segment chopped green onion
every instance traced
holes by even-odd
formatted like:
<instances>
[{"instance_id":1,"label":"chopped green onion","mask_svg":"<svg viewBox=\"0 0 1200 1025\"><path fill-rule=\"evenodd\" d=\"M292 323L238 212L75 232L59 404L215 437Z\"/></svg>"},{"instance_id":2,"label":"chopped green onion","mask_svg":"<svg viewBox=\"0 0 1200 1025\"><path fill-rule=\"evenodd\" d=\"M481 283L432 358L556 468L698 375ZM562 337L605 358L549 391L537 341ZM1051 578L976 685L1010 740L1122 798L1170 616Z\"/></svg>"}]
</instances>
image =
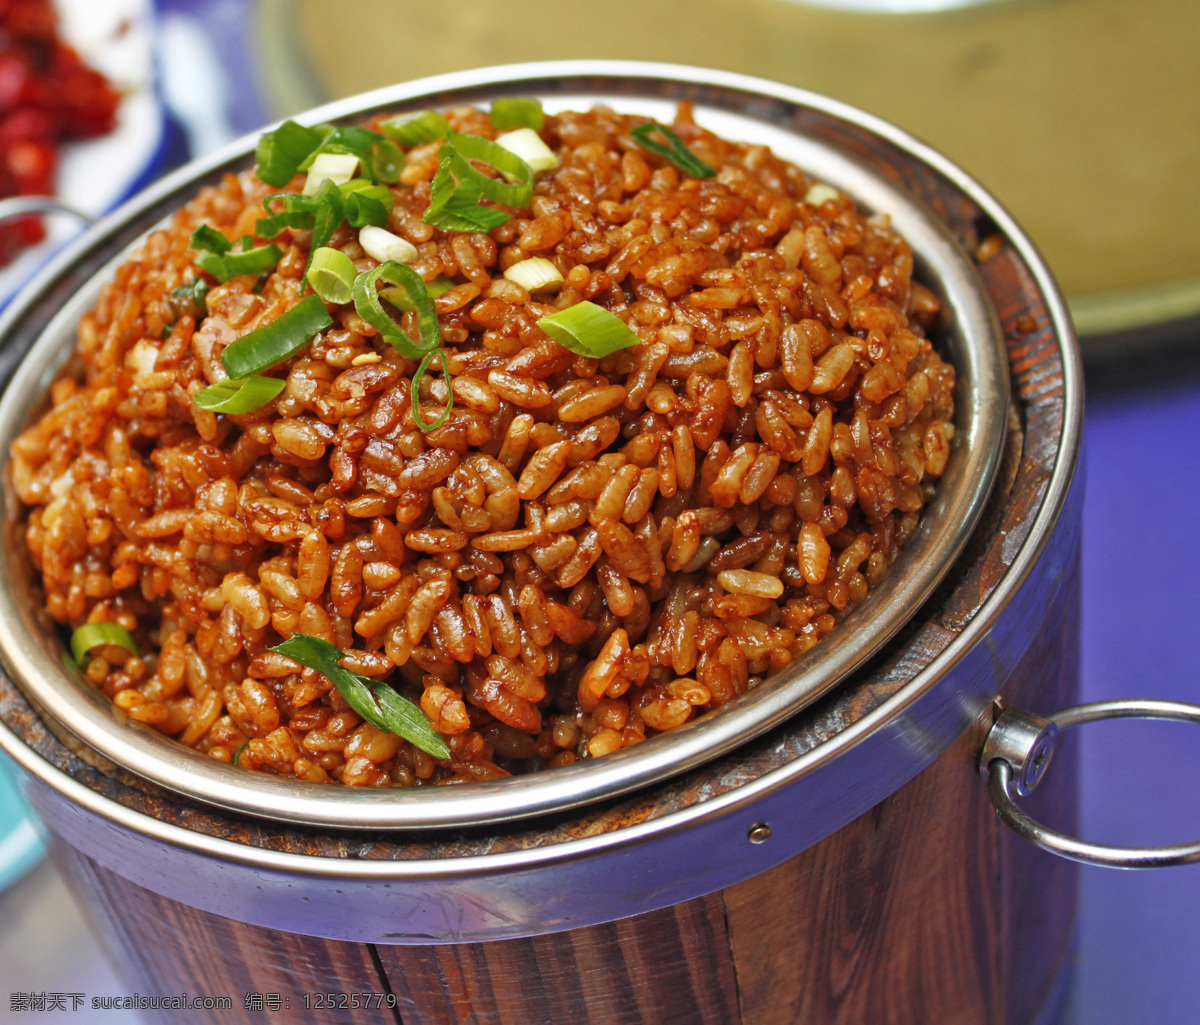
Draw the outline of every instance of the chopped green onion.
<instances>
[{"instance_id":1,"label":"chopped green onion","mask_svg":"<svg viewBox=\"0 0 1200 1025\"><path fill-rule=\"evenodd\" d=\"M264 134L259 140L256 151L256 174L261 181L271 186L280 187L288 185L314 149L320 145L327 133L319 129L303 126L289 119L272 132Z\"/></svg>"},{"instance_id":2,"label":"chopped green onion","mask_svg":"<svg viewBox=\"0 0 1200 1025\"><path fill-rule=\"evenodd\" d=\"M231 761L231 765L237 766L243 752L248 749L249 743L245 742L236 750Z\"/></svg>"},{"instance_id":3,"label":"chopped green onion","mask_svg":"<svg viewBox=\"0 0 1200 1025\"><path fill-rule=\"evenodd\" d=\"M410 389L412 418L420 430L428 432L442 425L448 417L453 407L453 396L447 353L440 347L425 354L413 376ZM443 378L447 386L447 404L441 413L431 422L426 422L420 412L419 395L419 386L428 369L429 364L436 355L441 361Z\"/></svg>"},{"instance_id":4,"label":"chopped green onion","mask_svg":"<svg viewBox=\"0 0 1200 1025\"><path fill-rule=\"evenodd\" d=\"M703 178L713 177L716 173L715 169L697 157L672 129L651 121L639 125L630 130L630 135L645 149L665 158L681 170L694 177ZM668 146L649 138L655 131L668 141Z\"/></svg>"},{"instance_id":5,"label":"chopped green onion","mask_svg":"<svg viewBox=\"0 0 1200 1025\"><path fill-rule=\"evenodd\" d=\"M242 379L227 378L207 387L193 396L193 403L201 409L228 414L244 414L260 408L279 396L286 386L286 379L252 375Z\"/></svg>"},{"instance_id":6,"label":"chopped green onion","mask_svg":"<svg viewBox=\"0 0 1200 1025\"><path fill-rule=\"evenodd\" d=\"M341 185L353 179L359 167L360 159L358 155L351 153L342 153L322 152L317 154L310 167L303 191L303 195L315 195L325 180L331 181L336 185Z\"/></svg>"},{"instance_id":7,"label":"chopped green onion","mask_svg":"<svg viewBox=\"0 0 1200 1025\"><path fill-rule=\"evenodd\" d=\"M395 143L380 133L359 127L322 125L309 128L290 121L260 138L257 151L256 172L264 183L278 187L288 185L297 172L309 171L305 194L315 194L321 181L328 177L340 183L354 176L355 170L350 168L350 156L362 162L365 174L371 181L390 183L397 182L404 165L404 154Z\"/></svg>"},{"instance_id":8,"label":"chopped green onion","mask_svg":"<svg viewBox=\"0 0 1200 1025\"><path fill-rule=\"evenodd\" d=\"M336 126L322 123L314 128L321 133L320 142L306 157L300 166L300 170L310 170L315 161L323 154L351 154L361 158L373 144L383 137L378 133L356 126Z\"/></svg>"},{"instance_id":9,"label":"chopped green onion","mask_svg":"<svg viewBox=\"0 0 1200 1025\"><path fill-rule=\"evenodd\" d=\"M203 222L194 231L190 239L190 248L201 251L206 251L220 255L229 251L233 245L221 231Z\"/></svg>"},{"instance_id":10,"label":"chopped green onion","mask_svg":"<svg viewBox=\"0 0 1200 1025\"><path fill-rule=\"evenodd\" d=\"M344 205L343 194L334 182L328 180L322 182L315 197L315 207L310 246L310 254L327 245L336 230L344 219Z\"/></svg>"},{"instance_id":11,"label":"chopped green onion","mask_svg":"<svg viewBox=\"0 0 1200 1025\"><path fill-rule=\"evenodd\" d=\"M70 640L70 649L77 665L82 664L83 656L94 647L113 644L123 646L136 656L140 655L137 644L125 628L116 623L106 622L97 622L82 625L74 631Z\"/></svg>"},{"instance_id":12,"label":"chopped green onion","mask_svg":"<svg viewBox=\"0 0 1200 1025\"><path fill-rule=\"evenodd\" d=\"M392 286L380 290L379 295L402 312L416 312L417 306L408 292L403 286ZM439 275L433 280L425 283L426 291L430 299L434 299L455 287L455 283L445 275Z\"/></svg>"},{"instance_id":13,"label":"chopped green onion","mask_svg":"<svg viewBox=\"0 0 1200 1025\"><path fill-rule=\"evenodd\" d=\"M340 186L343 199L345 219L354 227L362 228L367 225L382 227L387 224L394 204L394 194L384 186L373 184L364 179L355 179Z\"/></svg>"},{"instance_id":14,"label":"chopped green onion","mask_svg":"<svg viewBox=\"0 0 1200 1025\"><path fill-rule=\"evenodd\" d=\"M599 359L625 348L638 344L640 340L636 333L615 315L592 302L584 301L559 312L539 319L536 323L544 332L565 348L579 355Z\"/></svg>"},{"instance_id":15,"label":"chopped green onion","mask_svg":"<svg viewBox=\"0 0 1200 1025\"><path fill-rule=\"evenodd\" d=\"M230 344L221 354L222 362L230 378L238 379L246 378L274 366L295 354L308 345L316 334L332 325L332 319L319 295L309 295L273 321Z\"/></svg>"},{"instance_id":16,"label":"chopped green onion","mask_svg":"<svg viewBox=\"0 0 1200 1025\"><path fill-rule=\"evenodd\" d=\"M558 292L565 279L554 263L544 257L533 257L517 262L504 271L503 277L520 285L532 294L552 292Z\"/></svg>"},{"instance_id":17,"label":"chopped green onion","mask_svg":"<svg viewBox=\"0 0 1200 1025\"><path fill-rule=\"evenodd\" d=\"M456 158L451 165L451 173L463 180L471 181L485 198L518 209L528 205L533 196L533 173L531 168L516 154L493 141L479 136L453 132L448 136L442 151L443 159L448 148ZM473 167L468 161L476 161L490 166L512 179L511 183L487 176Z\"/></svg>"},{"instance_id":18,"label":"chopped green onion","mask_svg":"<svg viewBox=\"0 0 1200 1025\"><path fill-rule=\"evenodd\" d=\"M478 201L482 193L468 182L456 183L444 163L431 183L431 204L423 218L426 223L447 230L474 232L487 232L509 221L509 215L503 211L483 206Z\"/></svg>"},{"instance_id":19,"label":"chopped green onion","mask_svg":"<svg viewBox=\"0 0 1200 1025\"><path fill-rule=\"evenodd\" d=\"M419 112L391 117L379 123L378 128L406 150L422 144L445 138L451 130L450 125L442 115L432 110L424 110Z\"/></svg>"},{"instance_id":20,"label":"chopped green onion","mask_svg":"<svg viewBox=\"0 0 1200 1025\"><path fill-rule=\"evenodd\" d=\"M432 281L425 283L428 294L431 298L436 298L456 287L455 283L448 277L444 275L439 275Z\"/></svg>"},{"instance_id":21,"label":"chopped green onion","mask_svg":"<svg viewBox=\"0 0 1200 1025\"><path fill-rule=\"evenodd\" d=\"M380 183L393 184L399 181L405 164L404 152L395 142L387 138L380 138L361 156L369 178Z\"/></svg>"},{"instance_id":22,"label":"chopped green onion","mask_svg":"<svg viewBox=\"0 0 1200 1025\"><path fill-rule=\"evenodd\" d=\"M272 243L259 247L251 248L249 236L243 238L236 247L219 231L206 224L201 224L193 233L190 247L200 251L194 262L197 267L211 275L222 283L233 277L249 273L261 273L273 267L282 258L282 251Z\"/></svg>"},{"instance_id":23,"label":"chopped green onion","mask_svg":"<svg viewBox=\"0 0 1200 1025\"><path fill-rule=\"evenodd\" d=\"M362 675L341 665L345 655L340 649L322 639L295 632L289 639L271 649L327 677L357 714L380 730L400 736L435 758L447 759L451 755L443 737L434 730L432 724L419 707L401 696L386 683Z\"/></svg>"},{"instance_id":24,"label":"chopped green onion","mask_svg":"<svg viewBox=\"0 0 1200 1025\"><path fill-rule=\"evenodd\" d=\"M222 257L213 252L203 252L194 259L195 267L209 274L221 283L229 279Z\"/></svg>"},{"instance_id":25,"label":"chopped green onion","mask_svg":"<svg viewBox=\"0 0 1200 1025\"><path fill-rule=\"evenodd\" d=\"M359 275L353 284L353 298L357 314L378 330L387 342L407 357L415 359L439 346L441 339L436 310L423 279L411 268L390 260ZM383 307L376 283L381 279L390 284L404 288L417 315L420 338L419 344L415 344Z\"/></svg>"},{"instance_id":26,"label":"chopped green onion","mask_svg":"<svg viewBox=\"0 0 1200 1025\"><path fill-rule=\"evenodd\" d=\"M522 208L528 205L533 195L533 169L516 154L493 141L477 136L451 132L440 152L441 165L431 185L430 205L424 216L425 222L445 230L488 231L508 221L509 214L480 205L478 200L483 197L514 208ZM471 160L486 164L513 179L512 183L489 177L471 165Z\"/></svg>"},{"instance_id":27,"label":"chopped green onion","mask_svg":"<svg viewBox=\"0 0 1200 1025\"><path fill-rule=\"evenodd\" d=\"M302 195L290 193L275 194L264 199L263 204L267 216L256 221L256 231L262 238L273 238L286 228L297 230L316 230L319 218L322 232L329 231L329 236L318 240L318 247L325 243L342 220L349 220L354 227L361 227L368 224L386 226L394 203L394 195L389 189L358 177L337 187L337 195L332 191L333 183L327 189L323 182L315 195ZM276 211L271 204L282 202L282 209Z\"/></svg>"},{"instance_id":28,"label":"chopped green onion","mask_svg":"<svg viewBox=\"0 0 1200 1025\"><path fill-rule=\"evenodd\" d=\"M544 111L540 101L532 98L514 97L505 97L493 100L490 110L490 120L495 130L502 131L517 128L528 128L540 131L544 124Z\"/></svg>"},{"instance_id":29,"label":"chopped green onion","mask_svg":"<svg viewBox=\"0 0 1200 1025\"><path fill-rule=\"evenodd\" d=\"M352 295L352 287L357 273L352 260L342 251L328 247L321 247L312 254L309 268L306 274L306 279L320 298L326 302L338 305L350 302Z\"/></svg>"},{"instance_id":30,"label":"chopped green onion","mask_svg":"<svg viewBox=\"0 0 1200 1025\"><path fill-rule=\"evenodd\" d=\"M222 283L232 278L246 274L260 274L268 271L275 266L282 257L282 250L272 242L263 246L229 253L222 257L209 253L201 254L195 261L196 265L210 274Z\"/></svg>"},{"instance_id":31,"label":"chopped green onion","mask_svg":"<svg viewBox=\"0 0 1200 1025\"><path fill-rule=\"evenodd\" d=\"M279 247L272 242L260 247L231 250L222 255L211 252L202 253L194 261L196 266L210 274L221 283L245 274L259 274L267 272L277 264L284 254Z\"/></svg>"},{"instance_id":32,"label":"chopped green onion","mask_svg":"<svg viewBox=\"0 0 1200 1025\"><path fill-rule=\"evenodd\" d=\"M359 234L359 244L368 255L381 263L390 260L400 263L408 263L418 255L416 247L406 240L378 226L368 225L362 228Z\"/></svg>"},{"instance_id":33,"label":"chopped green onion","mask_svg":"<svg viewBox=\"0 0 1200 1025\"><path fill-rule=\"evenodd\" d=\"M320 132L320 138L300 163L300 170L311 170L314 162L321 154L353 154L358 157L377 136L366 128L351 128L338 125L323 125L313 125L313 132ZM366 138L359 136L359 132L366 132Z\"/></svg>"},{"instance_id":34,"label":"chopped green onion","mask_svg":"<svg viewBox=\"0 0 1200 1025\"><path fill-rule=\"evenodd\" d=\"M261 238L270 239L275 237L286 228L298 230L310 230L313 226L315 215L315 205L310 197L306 197L293 193L275 193L263 199L263 206L267 216L257 221L255 231ZM280 200L283 205L283 210L273 210L272 204Z\"/></svg>"},{"instance_id":35,"label":"chopped green onion","mask_svg":"<svg viewBox=\"0 0 1200 1025\"><path fill-rule=\"evenodd\" d=\"M190 314L198 320L207 314L206 296L209 289L208 283L202 278L197 276L190 281L174 289L170 294L168 302L172 310L178 317Z\"/></svg>"},{"instance_id":36,"label":"chopped green onion","mask_svg":"<svg viewBox=\"0 0 1200 1025\"><path fill-rule=\"evenodd\" d=\"M496 141L498 145L517 155L536 173L552 170L558 166L558 158L532 128L521 128L498 137Z\"/></svg>"}]
</instances>

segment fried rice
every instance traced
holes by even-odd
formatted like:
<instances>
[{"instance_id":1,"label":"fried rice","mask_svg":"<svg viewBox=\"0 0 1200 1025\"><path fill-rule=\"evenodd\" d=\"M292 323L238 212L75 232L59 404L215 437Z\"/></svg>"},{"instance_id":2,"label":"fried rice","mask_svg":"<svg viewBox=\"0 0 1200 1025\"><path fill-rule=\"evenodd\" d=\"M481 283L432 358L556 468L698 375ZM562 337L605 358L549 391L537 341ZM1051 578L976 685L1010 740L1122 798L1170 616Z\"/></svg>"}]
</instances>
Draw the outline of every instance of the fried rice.
<instances>
[{"instance_id":1,"label":"fried rice","mask_svg":"<svg viewBox=\"0 0 1200 1025\"><path fill-rule=\"evenodd\" d=\"M442 142L423 143L408 151L386 228L417 249L409 264L426 283L444 276L452 286L433 300L451 379L426 373L417 390L425 422L454 400L447 419L428 432L415 423L409 389L416 367L349 304L326 303L333 324L273 372L287 383L280 396L250 413L225 415L196 407L194 395L226 376L219 356L231 342L276 319L300 301L312 232L285 228L273 270L214 283L196 266L191 234L203 223L234 239L253 234L271 189L248 170L205 189L124 263L80 324L77 358L52 386L52 407L12 444L12 483L28 510L26 536L51 618L67 627L118 622L138 640L138 655L115 643L94 647L82 661L84 675L128 715L217 760L304 780L381 787L469 782L569 764L635 745L734 700L813 647L880 581L914 529L951 452L955 373L927 338L939 301L913 277L913 251L880 214L861 213L849 197L756 145L725 141L696 125L685 103L672 128L716 174L696 179L638 144L629 131L647 119L605 109L548 115L540 132L559 165L538 175L532 201L489 232L444 231L424 221ZM443 759L359 716L329 678L270 648L299 633L341 648L343 665L417 703L449 747ZM637 334L637 344L601 358L578 355L546 335L538 320L587 300L614 314ZM532 293L503 273L531 256L550 259L563 279L558 293ZM461 107L444 113L455 131L495 139L487 111ZM362 271L377 265L347 223L328 241ZM175 290L200 278L210 285L203 314L182 308ZM415 337L414 313L398 320Z\"/></svg>"}]
</instances>

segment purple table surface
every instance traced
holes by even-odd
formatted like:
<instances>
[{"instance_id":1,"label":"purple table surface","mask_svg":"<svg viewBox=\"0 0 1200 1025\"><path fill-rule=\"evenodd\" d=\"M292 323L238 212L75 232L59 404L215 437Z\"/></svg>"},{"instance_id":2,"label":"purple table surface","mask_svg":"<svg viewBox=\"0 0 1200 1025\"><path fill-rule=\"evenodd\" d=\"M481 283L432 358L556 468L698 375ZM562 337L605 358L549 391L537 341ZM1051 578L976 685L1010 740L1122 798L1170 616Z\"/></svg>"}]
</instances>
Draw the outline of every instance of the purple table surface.
<instances>
[{"instance_id":1,"label":"purple table surface","mask_svg":"<svg viewBox=\"0 0 1200 1025\"><path fill-rule=\"evenodd\" d=\"M1200 576L1200 541L1194 512L1200 501L1200 337L1190 347L1148 357L1131 348L1123 359L1089 367L1084 460L1087 476L1083 531L1082 701L1156 697L1200 704L1195 641L1200 630L1195 584ZM1075 977L1063 1025L1129 1025L1138 1021L1165 1025L1196 1025L1200 1010L1200 865L1152 871L1083 870ZM1200 765L1200 729L1185 723L1130 720L1087 725L1065 735L1080 745L1082 789L1081 834L1088 839L1112 844L1159 845L1200 839L1200 791L1195 774Z\"/></svg>"}]
</instances>

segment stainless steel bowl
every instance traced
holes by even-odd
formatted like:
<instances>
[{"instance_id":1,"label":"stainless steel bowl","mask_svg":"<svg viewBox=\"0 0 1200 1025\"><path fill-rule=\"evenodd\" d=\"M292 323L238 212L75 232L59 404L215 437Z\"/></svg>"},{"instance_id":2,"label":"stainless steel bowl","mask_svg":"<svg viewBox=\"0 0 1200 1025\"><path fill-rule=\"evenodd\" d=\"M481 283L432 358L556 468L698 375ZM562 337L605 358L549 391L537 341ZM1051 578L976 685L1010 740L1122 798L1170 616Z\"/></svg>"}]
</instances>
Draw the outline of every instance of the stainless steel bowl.
<instances>
[{"instance_id":1,"label":"stainless steel bowl","mask_svg":"<svg viewBox=\"0 0 1200 1025\"><path fill-rule=\"evenodd\" d=\"M63 742L94 763L115 765L184 798L245 814L333 829L426 829L500 822L575 807L661 782L760 736L828 691L877 653L931 594L968 541L986 503L998 469L1008 416L1008 370L999 322L970 258L939 216L924 205L918 184L886 173L858 153L862 133L872 133L978 196L987 195L952 165L901 132L867 115L816 95L739 75L665 65L595 62L486 69L416 82L323 107L300 118L303 122L357 121L376 111L487 102L498 95L537 95L549 110L585 108L599 103L668 120L678 100L693 101L697 121L726 138L763 143L811 174L849 192L864 209L886 213L917 254L917 276L940 296L946 309L934 339L957 367L960 383L953 457L919 529L885 581L820 644L765 684L710 715L632 749L550 772L479 784L415 790L363 790L304 783L230 768L126 718L63 661L62 639L41 611L38 585L22 540L21 510L12 489L4 489L6 543L0 559L0 655L23 693ZM76 324L129 249L204 184L251 165L255 137L248 137L165 178L86 233L30 286L0 321L5 356L24 354L0 403L0 442L6 461L9 442L45 406L48 385L72 351ZM997 219L1006 216L988 199Z\"/></svg>"}]
</instances>

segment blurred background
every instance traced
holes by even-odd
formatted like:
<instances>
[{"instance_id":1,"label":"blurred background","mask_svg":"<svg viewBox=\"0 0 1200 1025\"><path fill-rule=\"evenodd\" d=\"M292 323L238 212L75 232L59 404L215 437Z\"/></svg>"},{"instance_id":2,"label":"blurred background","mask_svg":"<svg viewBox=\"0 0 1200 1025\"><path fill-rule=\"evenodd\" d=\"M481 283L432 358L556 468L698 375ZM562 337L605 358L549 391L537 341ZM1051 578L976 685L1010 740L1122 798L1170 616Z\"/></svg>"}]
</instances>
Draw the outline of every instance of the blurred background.
<instances>
[{"instance_id":1,"label":"blurred background","mask_svg":"<svg viewBox=\"0 0 1200 1025\"><path fill-rule=\"evenodd\" d=\"M1088 389L1085 453L1083 699L1148 696L1200 702L1194 647L1200 553L1194 521L1200 489L1195 452L1200 439L1200 9L1195 0L813 0L609 0L605 3L460 0L452 6L404 0L0 0L0 193L37 192L49 180L65 204L99 216L158 175L245 133L330 99L442 72L542 59L609 58L688 63L753 74L831 95L897 124L957 161L1007 206L1040 247L1065 292L1082 339ZM1061 1025L1194 1025L1200 1018L1200 867L1145 873L1084 869L1076 958ZM1083 760L1082 835L1105 843L1160 844L1200 837L1200 731L1177 723L1118 722L1066 736ZM17 991L126 992L20 812L13 786L0 778L0 1008ZM79 227L72 218L47 219L45 239L26 221L0 270L0 305ZM71 64L61 46L102 76L64 87ZM106 1022L139 1022L135 1012L109 1011Z\"/></svg>"}]
</instances>

